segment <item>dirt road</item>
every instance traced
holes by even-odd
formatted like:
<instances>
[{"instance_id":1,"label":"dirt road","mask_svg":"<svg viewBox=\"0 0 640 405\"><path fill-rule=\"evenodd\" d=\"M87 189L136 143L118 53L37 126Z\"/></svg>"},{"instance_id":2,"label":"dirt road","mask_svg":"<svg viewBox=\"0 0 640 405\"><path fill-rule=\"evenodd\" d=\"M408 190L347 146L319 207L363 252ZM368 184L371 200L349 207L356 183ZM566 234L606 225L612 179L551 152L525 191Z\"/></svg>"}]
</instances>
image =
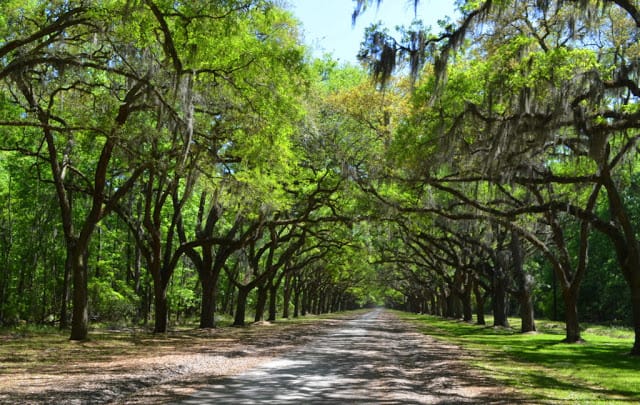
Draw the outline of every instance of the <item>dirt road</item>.
<instances>
[{"instance_id":1,"label":"dirt road","mask_svg":"<svg viewBox=\"0 0 640 405\"><path fill-rule=\"evenodd\" d=\"M194 405L199 404L250 404L269 403L273 404L348 403L394 404L467 403L512 403L523 401L507 390L498 386L495 381L479 376L456 359L459 353L457 348L439 343L428 337L418 333L409 325L399 320L392 314L382 310L375 310L324 332L312 341L276 359L237 376L213 380L205 387L177 403Z\"/></svg>"}]
</instances>

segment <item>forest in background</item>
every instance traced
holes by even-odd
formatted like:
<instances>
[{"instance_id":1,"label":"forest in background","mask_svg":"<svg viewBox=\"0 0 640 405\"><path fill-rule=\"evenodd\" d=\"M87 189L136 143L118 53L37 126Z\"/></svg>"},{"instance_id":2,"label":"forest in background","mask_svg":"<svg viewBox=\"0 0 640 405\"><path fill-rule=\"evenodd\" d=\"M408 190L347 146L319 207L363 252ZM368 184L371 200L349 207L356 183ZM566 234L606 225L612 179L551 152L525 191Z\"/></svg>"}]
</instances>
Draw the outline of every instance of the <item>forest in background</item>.
<instances>
[{"instance_id":1,"label":"forest in background","mask_svg":"<svg viewBox=\"0 0 640 405\"><path fill-rule=\"evenodd\" d=\"M201 328L215 327L217 315L230 314L235 325L243 325L249 315L257 321L381 304L483 323L485 313L492 313L495 325L508 326L507 315L520 314L523 332L535 330L535 316L566 321L566 342L580 342L580 321L593 321L635 327L633 354L640 354L640 180L636 153L640 127L639 44L640 11L637 1L459 1L461 19L426 28L417 22L394 31L375 24L364 33L359 66L342 66L329 58L313 60L300 39L299 24L281 2L262 0L189 1L131 0L33 2L2 2L0 27L0 324L11 327L25 322L69 328L72 341L86 339L90 325L147 325L163 333L173 324L197 319ZM377 2L354 1L354 18Z\"/></svg>"}]
</instances>

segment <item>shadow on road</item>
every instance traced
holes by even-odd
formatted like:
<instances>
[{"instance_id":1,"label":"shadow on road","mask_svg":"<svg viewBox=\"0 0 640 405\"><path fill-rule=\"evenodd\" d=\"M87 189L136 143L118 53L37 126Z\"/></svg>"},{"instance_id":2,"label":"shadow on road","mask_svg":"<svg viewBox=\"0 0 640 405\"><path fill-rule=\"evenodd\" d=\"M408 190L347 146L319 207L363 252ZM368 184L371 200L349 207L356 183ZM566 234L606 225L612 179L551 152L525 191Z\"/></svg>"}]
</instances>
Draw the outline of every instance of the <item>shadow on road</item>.
<instances>
[{"instance_id":1,"label":"shadow on road","mask_svg":"<svg viewBox=\"0 0 640 405\"><path fill-rule=\"evenodd\" d=\"M376 310L318 337L311 343L295 350L288 354L242 375L211 381L209 386L182 400L181 404L240 404L273 403L277 404L350 403L396 404L459 403L522 403L523 399L496 385L495 381L480 377L456 360L456 348L438 343L414 331L387 312Z\"/></svg>"}]
</instances>

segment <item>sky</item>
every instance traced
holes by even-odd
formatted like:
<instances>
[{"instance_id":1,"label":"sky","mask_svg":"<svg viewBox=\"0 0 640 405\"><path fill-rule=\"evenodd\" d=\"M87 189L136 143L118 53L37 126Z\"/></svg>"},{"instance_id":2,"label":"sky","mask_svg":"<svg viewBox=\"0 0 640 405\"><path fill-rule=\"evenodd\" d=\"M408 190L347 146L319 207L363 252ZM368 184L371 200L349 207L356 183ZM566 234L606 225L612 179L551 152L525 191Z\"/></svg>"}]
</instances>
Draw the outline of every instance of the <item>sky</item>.
<instances>
[{"instance_id":1,"label":"sky","mask_svg":"<svg viewBox=\"0 0 640 405\"><path fill-rule=\"evenodd\" d=\"M357 64L357 54L364 35L364 29L372 23L382 21L391 32L395 32L394 27L398 25L409 25L414 17L413 0L384 0L379 9L374 5L358 18L356 25L352 26L351 18L355 4L355 0L286 0L292 13L303 23L303 33L306 44L311 47L314 56L320 57L325 53L332 53L334 58L342 62ZM431 26L437 32L437 21L447 16L453 17L454 0L420 0L417 18L422 20L425 26Z\"/></svg>"}]
</instances>

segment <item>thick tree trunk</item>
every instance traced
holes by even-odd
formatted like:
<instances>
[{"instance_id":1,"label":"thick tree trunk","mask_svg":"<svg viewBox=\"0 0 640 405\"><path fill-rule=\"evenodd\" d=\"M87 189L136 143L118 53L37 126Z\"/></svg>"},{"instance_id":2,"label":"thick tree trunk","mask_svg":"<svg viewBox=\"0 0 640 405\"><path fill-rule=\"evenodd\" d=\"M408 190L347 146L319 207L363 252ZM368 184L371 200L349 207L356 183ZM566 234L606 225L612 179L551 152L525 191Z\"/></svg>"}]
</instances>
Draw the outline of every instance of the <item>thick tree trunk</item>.
<instances>
[{"instance_id":1,"label":"thick tree trunk","mask_svg":"<svg viewBox=\"0 0 640 405\"><path fill-rule=\"evenodd\" d=\"M205 269L200 274L200 278L202 289L202 297L200 319L200 328L215 328L215 314L216 292L217 276L215 281L213 275Z\"/></svg>"},{"instance_id":2,"label":"thick tree trunk","mask_svg":"<svg viewBox=\"0 0 640 405\"><path fill-rule=\"evenodd\" d=\"M447 311L445 315L447 318L456 319L460 318L458 309L459 305L459 300L457 296L452 292L450 292L447 296Z\"/></svg>"},{"instance_id":3,"label":"thick tree trunk","mask_svg":"<svg viewBox=\"0 0 640 405\"><path fill-rule=\"evenodd\" d=\"M536 330L534 316L534 310L532 292L533 283L530 275L526 274L524 270L524 256L520 239L516 232L512 232L511 237L510 248L512 255L512 265L513 277L517 287L517 297L520 305L521 325L521 333L532 332Z\"/></svg>"},{"instance_id":4,"label":"thick tree trunk","mask_svg":"<svg viewBox=\"0 0 640 405\"><path fill-rule=\"evenodd\" d=\"M169 309L167 297L167 289L161 285L162 283L156 281L154 288L154 298L155 314L154 333L166 333L168 330L168 315Z\"/></svg>"},{"instance_id":5,"label":"thick tree trunk","mask_svg":"<svg viewBox=\"0 0 640 405\"><path fill-rule=\"evenodd\" d=\"M616 183L612 178L609 166L605 162L600 171L601 179L607 191L607 196L609 203L609 211L619 225L617 232L611 230L605 231L615 246L617 258L623 274L630 288L632 313L635 338L630 354L636 356L640 356L640 244L636 235L636 230L618 190ZM609 152L609 145L607 145L607 152Z\"/></svg>"},{"instance_id":6,"label":"thick tree trunk","mask_svg":"<svg viewBox=\"0 0 640 405\"><path fill-rule=\"evenodd\" d=\"M266 306L268 290L266 287L262 286L257 289L257 297L255 309L255 314L254 321L259 322L264 320L264 314Z\"/></svg>"},{"instance_id":7,"label":"thick tree trunk","mask_svg":"<svg viewBox=\"0 0 640 405\"><path fill-rule=\"evenodd\" d=\"M448 311L447 305L448 305L447 297L446 293L443 288L440 289L439 298L439 311L438 315L441 316L445 317Z\"/></svg>"},{"instance_id":8,"label":"thick tree trunk","mask_svg":"<svg viewBox=\"0 0 640 405\"><path fill-rule=\"evenodd\" d=\"M331 312L341 312L342 308L342 304L344 292L340 292L335 294L331 310Z\"/></svg>"},{"instance_id":9,"label":"thick tree trunk","mask_svg":"<svg viewBox=\"0 0 640 405\"><path fill-rule=\"evenodd\" d=\"M300 315L300 296L299 292L296 291L294 294L293 307L293 316L294 318L298 318Z\"/></svg>"},{"instance_id":10,"label":"thick tree trunk","mask_svg":"<svg viewBox=\"0 0 640 405\"><path fill-rule=\"evenodd\" d=\"M570 290L565 290L563 294L565 309L566 337L564 342L569 343L576 343L582 341L578 317L577 295Z\"/></svg>"},{"instance_id":11,"label":"thick tree trunk","mask_svg":"<svg viewBox=\"0 0 640 405\"><path fill-rule=\"evenodd\" d=\"M527 294L525 295L521 295L519 300L520 306L520 312L522 325L521 328L521 332L523 333L536 331L533 302L531 294Z\"/></svg>"},{"instance_id":12,"label":"thick tree trunk","mask_svg":"<svg viewBox=\"0 0 640 405\"><path fill-rule=\"evenodd\" d=\"M640 255L632 251L627 262L623 269L625 277L630 289L632 315L634 331L634 343L632 348L630 354L634 356L640 356L640 262Z\"/></svg>"},{"instance_id":13,"label":"thick tree trunk","mask_svg":"<svg viewBox=\"0 0 640 405\"><path fill-rule=\"evenodd\" d=\"M507 298L508 298L507 291L507 281L506 276L499 269L494 270L493 297L493 304L494 326L509 327L507 312L508 305Z\"/></svg>"},{"instance_id":14,"label":"thick tree trunk","mask_svg":"<svg viewBox=\"0 0 640 405\"><path fill-rule=\"evenodd\" d=\"M630 353L632 355L636 356L640 356L640 277L636 277L631 285L631 302L633 318L634 331L635 333L634 344Z\"/></svg>"},{"instance_id":15,"label":"thick tree trunk","mask_svg":"<svg viewBox=\"0 0 640 405\"><path fill-rule=\"evenodd\" d=\"M463 320L466 322L473 322L473 311L471 294L472 290L470 286L466 287L461 296L462 305L463 309Z\"/></svg>"},{"instance_id":16,"label":"thick tree trunk","mask_svg":"<svg viewBox=\"0 0 640 405\"><path fill-rule=\"evenodd\" d=\"M308 294L308 299L307 312L311 313L312 314L318 314L317 306L318 300L318 294L316 290L314 290L314 291Z\"/></svg>"},{"instance_id":17,"label":"thick tree trunk","mask_svg":"<svg viewBox=\"0 0 640 405\"><path fill-rule=\"evenodd\" d=\"M430 296L430 309L429 314L432 315L436 315L437 313L437 301L435 293L431 293Z\"/></svg>"},{"instance_id":18,"label":"thick tree trunk","mask_svg":"<svg viewBox=\"0 0 640 405\"><path fill-rule=\"evenodd\" d=\"M72 254L73 293L73 308L70 340L83 340L87 339L88 333L88 324L89 320L88 311L88 273L84 251L78 251L77 245L71 247L70 251L66 254Z\"/></svg>"},{"instance_id":19,"label":"thick tree trunk","mask_svg":"<svg viewBox=\"0 0 640 405\"><path fill-rule=\"evenodd\" d=\"M238 292L236 302L236 309L235 313L233 326L245 326L246 306L247 302L247 298L250 291L250 288L243 286L238 288Z\"/></svg>"},{"instance_id":20,"label":"thick tree trunk","mask_svg":"<svg viewBox=\"0 0 640 405\"><path fill-rule=\"evenodd\" d=\"M305 317L308 311L308 307L310 300L309 293L307 289L306 289L301 292L300 303L300 315Z\"/></svg>"},{"instance_id":21,"label":"thick tree trunk","mask_svg":"<svg viewBox=\"0 0 640 405\"><path fill-rule=\"evenodd\" d=\"M269 287L269 299L268 312L268 316L267 320L271 322L276 320L277 304L278 286L277 285Z\"/></svg>"},{"instance_id":22,"label":"thick tree trunk","mask_svg":"<svg viewBox=\"0 0 640 405\"><path fill-rule=\"evenodd\" d=\"M323 290L319 292L319 295L317 301L317 312L315 313L320 314L325 313L327 312L326 307L327 298L330 294L327 290Z\"/></svg>"}]
</instances>

